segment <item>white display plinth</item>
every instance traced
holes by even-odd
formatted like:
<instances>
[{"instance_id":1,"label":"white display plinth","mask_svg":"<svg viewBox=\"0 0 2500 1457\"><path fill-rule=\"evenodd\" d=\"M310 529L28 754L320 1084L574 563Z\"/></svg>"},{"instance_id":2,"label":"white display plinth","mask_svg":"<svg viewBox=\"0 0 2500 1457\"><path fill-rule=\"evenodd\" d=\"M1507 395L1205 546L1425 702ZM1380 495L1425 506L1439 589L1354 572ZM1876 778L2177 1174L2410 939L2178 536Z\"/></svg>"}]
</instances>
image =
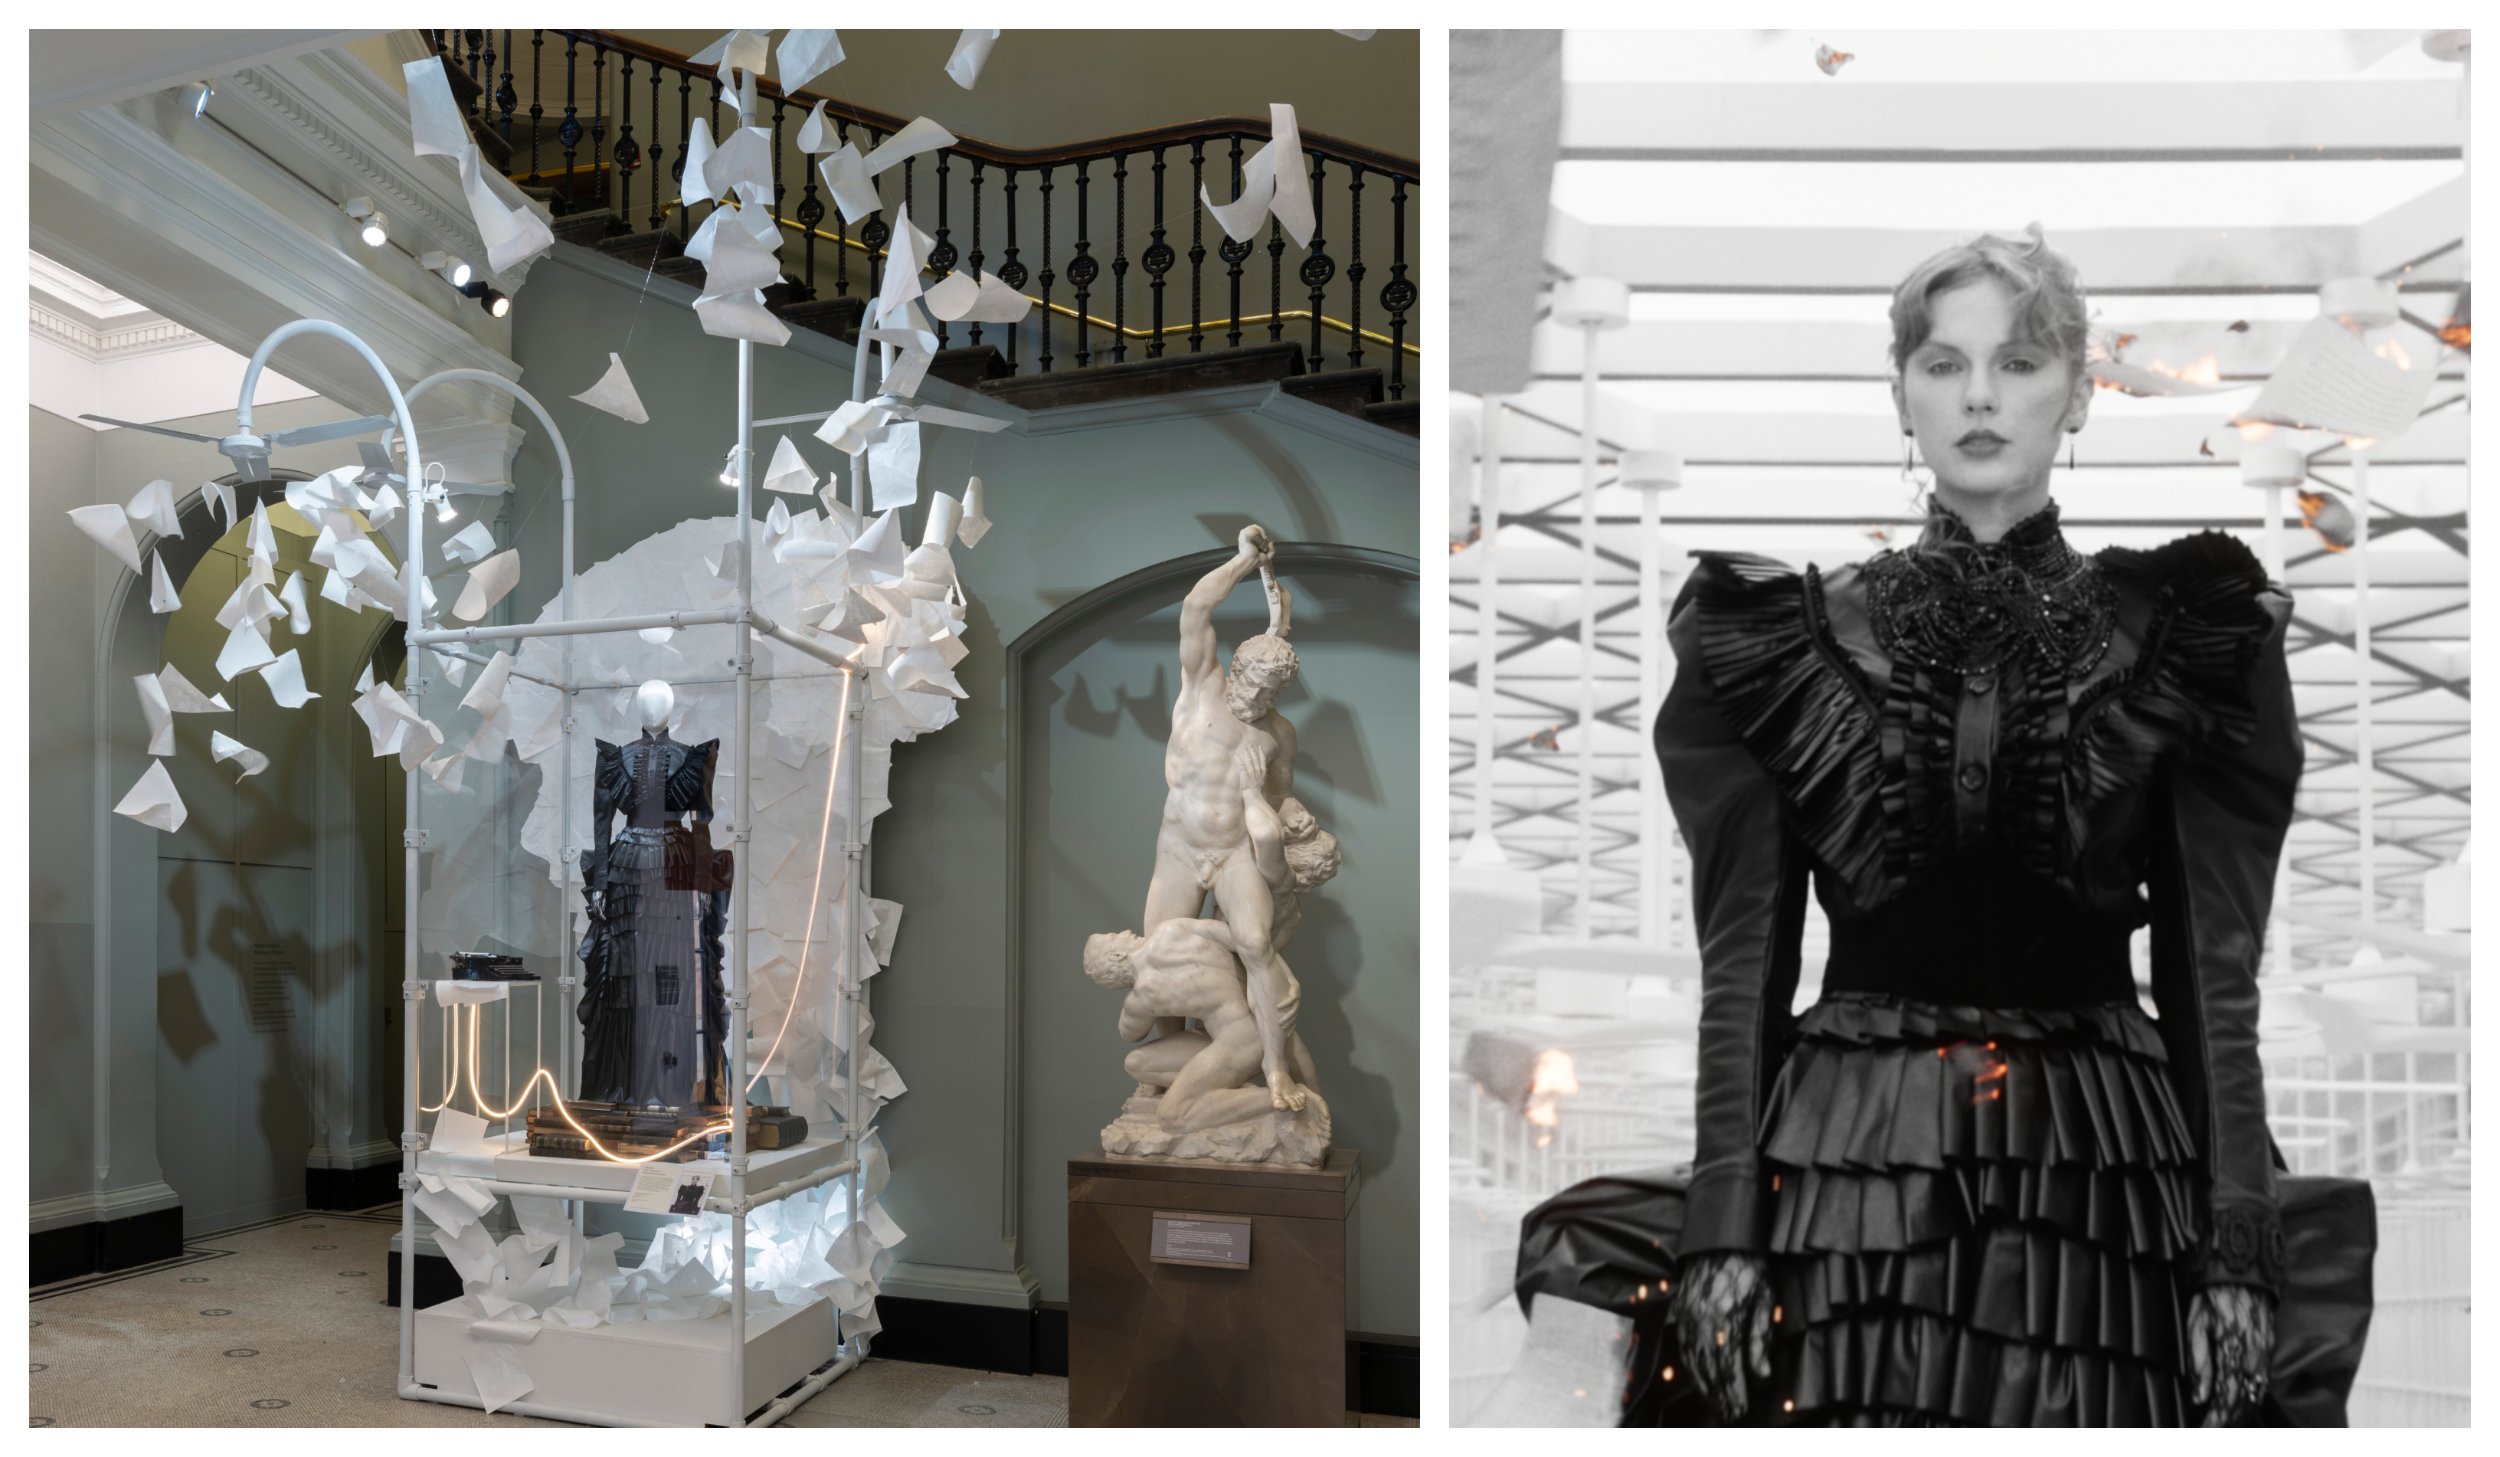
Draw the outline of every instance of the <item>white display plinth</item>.
<instances>
[{"instance_id":1,"label":"white display plinth","mask_svg":"<svg viewBox=\"0 0 2500 1457\"><path fill-rule=\"evenodd\" d=\"M505 1345L535 1382L532 1391L503 1410L611 1426L739 1426L811 1373L837 1359L836 1307L820 1296L803 1307L750 1305L741 1367L727 1312L700 1320L643 1322L578 1329L549 1325L525 1345ZM417 1312L414 1333L414 1376L427 1398L475 1406L478 1392L462 1353L475 1340L467 1330L478 1318L458 1300Z\"/></svg>"},{"instance_id":2,"label":"white display plinth","mask_svg":"<svg viewBox=\"0 0 2500 1457\"><path fill-rule=\"evenodd\" d=\"M596 1191L616 1196L607 1202L622 1203L642 1166L605 1160L534 1155L528 1152L525 1131L505 1135L489 1135L486 1143L504 1149L485 1164L463 1152L428 1149L419 1154L418 1172L486 1180L495 1185L543 1187L558 1197L575 1197L558 1191ZM851 1158L848 1140L812 1138L790 1149L749 1152L747 1187L755 1196L819 1174L836 1175ZM715 1158L668 1165L675 1169L726 1174L726 1165Z\"/></svg>"}]
</instances>

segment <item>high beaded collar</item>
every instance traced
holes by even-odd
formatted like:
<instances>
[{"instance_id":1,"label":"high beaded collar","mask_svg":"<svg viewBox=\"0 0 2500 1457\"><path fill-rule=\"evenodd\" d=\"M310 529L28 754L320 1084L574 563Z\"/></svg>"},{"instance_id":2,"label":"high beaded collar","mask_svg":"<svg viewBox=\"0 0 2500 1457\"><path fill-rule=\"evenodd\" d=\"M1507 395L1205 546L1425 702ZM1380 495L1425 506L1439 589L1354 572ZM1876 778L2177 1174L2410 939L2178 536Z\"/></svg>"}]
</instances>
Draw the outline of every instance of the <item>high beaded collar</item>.
<instances>
[{"instance_id":1,"label":"high beaded collar","mask_svg":"<svg viewBox=\"0 0 2500 1457\"><path fill-rule=\"evenodd\" d=\"M2058 526L2059 512L2054 500L2017 523L1997 542L1980 543L1964 520L1931 494L1926 524L1914 548L1880 554L1868 563L1870 613L1878 640L1887 651L1926 666L1962 674L1990 669L2017 655L2073 672L2087 671L2107 649L2114 619L2115 591L2088 558L2069 546Z\"/></svg>"},{"instance_id":2,"label":"high beaded collar","mask_svg":"<svg viewBox=\"0 0 2500 1457\"><path fill-rule=\"evenodd\" d=\"M1928 516L1915 547L1925 549L1951 544L1979 552L1994 565L2002 564L2031 577L2059 577L2072 570L2078 555L2066 542L2059 525L2060 508L2053 499L2009 528L1997 542L1979 542L1968 523L1932 492L1928 499Z\"/></svg>"}]
</instances>

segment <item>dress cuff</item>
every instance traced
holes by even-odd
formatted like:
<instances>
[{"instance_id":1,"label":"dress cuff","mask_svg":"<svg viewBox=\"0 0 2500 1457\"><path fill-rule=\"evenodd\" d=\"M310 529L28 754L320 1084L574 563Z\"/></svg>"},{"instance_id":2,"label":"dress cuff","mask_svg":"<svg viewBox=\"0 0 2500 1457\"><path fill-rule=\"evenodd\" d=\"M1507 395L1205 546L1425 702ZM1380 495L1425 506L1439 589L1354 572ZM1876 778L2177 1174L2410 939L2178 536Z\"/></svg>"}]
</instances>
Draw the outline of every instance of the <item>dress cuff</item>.
<instances>
[{"instance_id":1,"label":"dress cuff","mask_svg":"<svg viewBox=\"0 0 2500 1457\"><path fill-rule=\"evenodd\" d=\"M2212 1211L2210 1232L2190 1257L2189 1284L2198 1287L2227 1284L2256 1287L2272 1293L2280 1290L2285 1260L2285 1240L2279 1216L2273 1206L2236 1203L2217 1204Z\"/></svg>"},{"instance_id":2,"label":"dress cuff","mask_svg":"<svg viewBox=\"0 0 2500 1457\"><path fill-rule=\"evenodd\" d=\"M1768 1245L1768 1197L1772 1175L1754 1158L1718 1161L1695 1170L1688 1195L1685 1225L1677 1254L1729 1251L1763 1251Z\"/></svg>"}]
</instances>

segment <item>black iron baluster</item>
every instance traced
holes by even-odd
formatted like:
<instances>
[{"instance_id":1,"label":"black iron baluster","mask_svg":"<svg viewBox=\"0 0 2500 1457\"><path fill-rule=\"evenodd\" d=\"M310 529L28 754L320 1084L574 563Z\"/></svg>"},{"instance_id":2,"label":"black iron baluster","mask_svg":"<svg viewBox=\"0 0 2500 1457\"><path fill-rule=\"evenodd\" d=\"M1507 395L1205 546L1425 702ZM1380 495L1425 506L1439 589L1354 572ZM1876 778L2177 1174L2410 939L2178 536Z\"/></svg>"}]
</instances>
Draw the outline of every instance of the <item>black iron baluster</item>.
<instances>
[{"instance_id":1,"label":"black iron baluster","mask_svg":"<svg viewBox=\"0 0 2500 1457\"><path fill-rule=\"evenodd\" d=\"M1125 254L1125 204L1126 152L1114 154L1115 209L1113 270L1114 282L1114 313L1111 356L1114 363L1124 362L1126 346L1125 327L1125 275L1129 267Z\"/></svg>"},{"instance_id":2,"label":"black iron baluster","mask_svg":"<svg viewBox=\"0 0 2500 1457\"><path fill-rule=\"evenodd\" d=\"M1055 276L1051 268L1051 201L1053 164L1045 164L1042 169L1041 204L1043 269L1039 276L1041 287L1041 333L1039 359L1040 373L1049 374L1053 360L1051 349L1051 291Z\"/></svg>"},{"instance_id":3,"label":"black iron baluster","mask_svg":"<svg viewBox=\"0 0 2500 1457\"><path fill-rule=\"evenodd\" d=\"M1406 313L1416 300L1416 288L1407 278L1405 211L1407 180L1403 176L1393 178L1393 258L1390 281L1383 287L1381 304L1390 314L1390 359L1388 397L1392 400L1402 399L1405 325Z\"/></svg>"},{"instance_id":4,"label":"black iron baluster","mask_svg":"<svg viewBox=\"0 0 2500 1457\"><path fill-rule=\"evenodd\" d=\"M540 183L540 149L542 125L543 30L533 30L531 34L532 54L532 91L530 109L530 181L534 186ZM563 205L559 199L556 210L560 213Z\"/></svg>"},{"instance_id":5,"label":"black iron baluster","mask_svg":"<svg viewBox=\"0 0 2500 1457\"><path fill-rule=\"evenodd\" d=\"M565 41L565 96L564 117L557 134L562 147L564 162L563 196L569 210L576 196L577 184L574 171L578 146L583 130L577 114L576 82L577 78L577 38L568 34Z\"/></svg>"},{"instance_id":6,"label":"black iron baluster","mask_svg":"<svg viewBox=\"0 0 2500 1457\"><path fill-rule=\"evenodd\" d=\"M1359 164L1349 163L1349 258L1345 271L1349 292L1349 338L1347 367L1352 370L1361 368L1364 339L1361 327L1362 296L1361 287L1365 272L1360 253L1360 210L1364 171Z\"/></svg>"},{"instance_id":7,"label":"black iron baluster","mask_svg":"<svg viewBox=\"0 0 2500 1457\"><path fill-rule=\"evenodd\" d=\"M937 219L929 261L930 266L939 280L949 276L959 255L950 238L949 215L949 179L951 167L951 152L942 148L937 152L935 167L938 196ZM936 336L941 349L949 344L949 330L944 320L936 320Z\"/></svg>"},{"instance_id":8,"label":"black iron baluster","mask_svg":"<svg viewBox=\"0 0 2500 1457\"><path fill-rule=\"evenodd\" d=\"M466 47L465 62L467 73L473 82L477 82L476 117L482 123L485 119L485 84L479 80L480 58L484 32L475 30L465 30L461 33Z\"/></svg>"},{"instance_id":9,"label":"black iron baluster","mask_svg":"<svg viewBox=\"0 0 2500 1457\"><path fill-rule=\"evenodd\" d=\"M1242 265L1254 248L1249 240L1235 240L1229 234L1219 248L1219 255L1229 266L1230 324L1227 347L1238 348L1242 337L1241 320ZM1231 197L1238 200L1242 183L1242 137L1236 132L1231 138Z\"/></svg>"},{"instance_id":10,"label":"black iron baluster","mask_svg":"<svg viewBox=\"0 0 2500 1457\"><path fill-rule=\"evenodd\" d=\"M970 184L971 218L971 246L965 260L968 268L978 283L984 256L980 245L982 188L984 180L983 161L978 157L972 157ZM976 320L969 325L968 343L975 347L981 343L982 325Z\"/></svg>"},{"instance_id":11,"label":"black iron baluster","mask_svg":"<svg viewBox=\"0 0 2500 1457\"><path fill-rule=\"evenodd\" d=\"M773 99L772 150L773 184L774 188L771 210L777 229L782 221L782 202L786 193L781 147L787 104L787 96ZM776 234L776 246L780 240Z\"/></svg>"},{"instance_id":12,"label":"black iron baluster","mask_svg":"<svg viewBox=\"0 0 2500 1457\"><path fill-rule=\"evenodd\" d=\"M682 182L691 143L691 125L692 121L691 96L693 73L689 70L681 70L679 87L681 114L680 148L671 171L672 181L680 185L675 189L682 197ZM681 241L690 238L691 224L687 211L680 206L678 215Z\"/></svg>"},{"instance_id":13,"label":"black iron baluster","mask_svg":"<svg viewBox=\"0 0 2500 1457\"><path fill-rule=\"evenodd\" d=\"M503 34L504 53L500 87L496 94L496 102L501 112L501 135L508 144L512 138L512 127L517 108L517 95L514 86L512 30L506 29Z\"/></svg>"},{"instance_id":14,"label":"black iron baluster","mask_svg":"<svg viewBox=\"0 0 2500 1457\"><path fill-rule=\"evenodd\" d=\"M447 56L447 41L450 35L450 31L439 29L421 32L431 37L435 54L439 61Z\"/></svg>"},{"instance_id":15,"label":"black iron baluster","mask_svg":"<svg viewBox=\"0 0 2500 1457\"><path fill-rule=\"evenodd\" d=\"M802 229L803 279L799 292L802 299L815 299L814 262L818 225L826 214L825 204L819 199L817 174L811 159L802 153L802 166L806 179L796 217Z\"/></svg>"},{"instance_id":16,"label":"black iron baluster","mask_svg":"<svg viewBox=\"0 0 2500 1457\"><path fill-rule=\"evenodd\" d=\"M837 212L836 280L838 297L847 297L847 268L849 253L849 225L847 217ZM837 118L837 148L847 144L847 123Z\"/></svg>"},{"instance_id":17,"label":"black iron baluster","mask_svg":"<svg viewBox=\"0 0 2500 1457\"><path fill-rule=\"evenodd\" d=\"M1204 336L1201 321L1204 246L1202 240L1203 207L1200 198L1203 185L1204 139L1193 139L1191 146L1192 181L1191 202L1191 222L1192 244L1188 255L1192 265L1190 327L1190 348L1192 353L1202 352Z\"/></svg>"},{"instance_id":18,"label":"black iron baluster","mask_svg":"<svg viewBox=\"0 0 2500 1457\"><path fill-rule=\"evenodd\" d=\"M634 137L631 116L634 58L629 52L621 55L619 127L613 157L619 175L617 212L624 229L629 231L632 213L631 192L642 149Z\"/></svg>"},{"instance_id":19,"label":"black iron baluster","mask_svg":"<svg viewBox=\"0 0 2500 1457\"><path fill-rule=\"evenodd\" d=\"M605 106L606 95L604 75L605 47L594 41L593 120L593 173L598 178L600 205L613 206L613 199L609 187L605 146L606 119ZM620 211L617 222L623 223L623 216Z\"/></svg>"},{"instance_id":20,"label":"black iron baluster","mask_svg":"<svg viewBox=\"0 0 2500 1457\"><path fill-rule=\"evenodd\" d=\"M1268 327L1271 342L1281 342L1284 328L1283 312L1281 306L1282 256L1285 251L1280 222L1272 221L1267 249L1271 264L1270 309Z\"/></svg>"},{"instance_id":21,"label":"black iron baluster","mask_svg":"<svg viewBox=\"0 0 2500 1457\"><path fill-rule=\"evenodd\" d=\"M871 309L881 293L883 271L887 264L880 252L892 235L892 227L882 209L872 215L862 224L861 235L869 271L865 296ZM863 123L863 132L866 142L863 152L873 151L879 139L878 128ZM861 328L875 327L875 321L863 312ZM904 206L908 209L908 187Z\"/></svg>"},{"instance_id":22,"label":"black iron baluster","mask_svg":"<svg viewBox=\"0 0 2500 1457\"><path fill-rule=\"evenodd\" d=\"M1077 235L1067 275L1076 290L1074 299L1076 343L1075 357L1078 369L1088 367L1091 361L1089 316L1087 310L1091 284L1098 275L1100 265L1090 256L1088 195L1089 185L1089 159L1079 159L1076 164L1077 206Z\"/></svg>"},{"instance_id":23,"label":"black iron baluster","mask_svg":"<svg viewBox=\"0 0 2500 1457\"><path fill-rule=\"evenodd\" d=\"M1174 252L1165 240L1164 214L1165 148L1159 144L1153 150L1153 196L1154 222L1150 244L1140 261L1151 279L1151 315L1152 329L1147 352L1147 358L1161 358L1164 352L1164 299L1165 275L1175 260Z\"/></svg>"},{"instance_id":24,"label":"black iron baluster","mask_svg":"<svg viewBox=\"0 0 2500 1457\"><path fill-rule=\"evenodd\" d=\"M1308 250L1299 272L1300 280L1311 289L1311 348L1307 368L1314 373L1320 371L1323 354L1323 328L1326 284L1334 277L1335 265L1326 253L1321 221L1325 159L1315 155L1312 164L1310 189L1313 209L1313 228ZM1279 164L1300 165L1299 155Z\"/></svg>"},{"instance_id":25,"label":"black iron baluster","mask_svg":"<svg viewBox=\"0 0 2500 1457\"><path fill-rule=\"evenodd\" d=\"M663 68L656 60L650 67L649 129L655 141L648 152L651 193L649 220L650 230L657 231L663 227L668 198L664 196L664 179L672 179L674 174L662 165L666 152L664 144L665 132L661 121Z\"/></svg>"},{"instance_id":26,"label":"black iron baluster","mask_svg":"<svg viewBox=\"0 0 2500 1457\"><path fill-rule=\"evenodd\" d=\"M998 275L1011 287L1021 291L1030 273L1018 257L1016 197L1019 169L1011 166L1005 169L1006 240L1003 263ZM1011 374L1017 370L1021 324L1011 324L1008 329L1007 357Z\"/></svg>"}]
</instances>

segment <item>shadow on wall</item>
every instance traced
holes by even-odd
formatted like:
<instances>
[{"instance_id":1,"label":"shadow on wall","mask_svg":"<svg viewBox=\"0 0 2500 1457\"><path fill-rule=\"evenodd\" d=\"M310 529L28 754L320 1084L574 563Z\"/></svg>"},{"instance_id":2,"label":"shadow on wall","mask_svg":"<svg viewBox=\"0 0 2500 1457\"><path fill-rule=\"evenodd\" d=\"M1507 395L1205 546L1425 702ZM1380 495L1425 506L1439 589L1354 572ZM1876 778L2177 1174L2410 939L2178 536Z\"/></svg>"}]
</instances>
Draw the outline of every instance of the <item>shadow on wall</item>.
<instances>
[{"instance_id":1,"label":"shadow on wall","mask_svg":"<svg viewBox=\"0 0 2500 1457\"><path fill-rule=\"evenodd\" d=\"M1177 601L1203 572L1230 553L1217 550L1141 572L1036 625L1010 657L1018 899L1011 945L1019 961L1020 1255L1050 1301L1067 1299L1064 1160L1090 1151L1133 1087L1123 1074L1117 998L1083 978L1080 949L1090 933L1138 927L1166 792L1162 770L1177 676ZM1411 1154L1418 1096L1418 989L1415 960L1418 734L1416 583L1411 559L1292 543L1282 547L1302 675L1277 706L1298 729L1294 792L1342 843L1344 869L1304 905L1304 922L1285 953L1303 989L1301 1031L1313 1054L1339 1145L1359 1149L1365 1171L1356 1242L1377 1261L1413 1261L1419 1179ZM1401 1329L1413 1276L1358 1268L1356 1329ZM1243 587L1215 618L1222 651L1266 627L1265 607L1254 587Z\"/></svg>"}]
</instances>

